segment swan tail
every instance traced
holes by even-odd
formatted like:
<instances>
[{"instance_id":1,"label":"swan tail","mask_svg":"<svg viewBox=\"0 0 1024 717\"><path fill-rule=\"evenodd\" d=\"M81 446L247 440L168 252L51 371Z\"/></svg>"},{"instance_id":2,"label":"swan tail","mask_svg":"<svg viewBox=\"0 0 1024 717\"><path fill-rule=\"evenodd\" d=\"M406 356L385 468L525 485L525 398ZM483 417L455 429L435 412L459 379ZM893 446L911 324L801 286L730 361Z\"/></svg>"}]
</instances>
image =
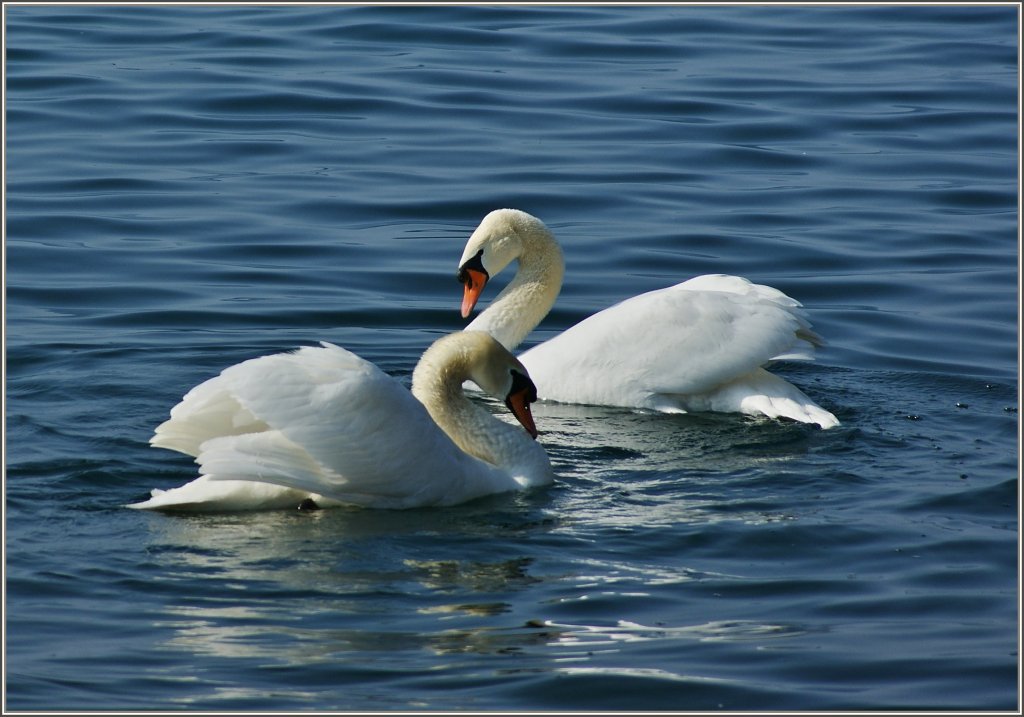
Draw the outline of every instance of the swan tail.
<instances>
[{"instance_id":1,"label":"swan tail","mask_svg":"<svg viewBox=\"0 0 1024 717\"><path fill-rule=\"evenodd\" d=\"M737 391L742 394L739 401L739 412L754 415L763 415L773 418L786 418L803 423L816 424L824 430L839 425L839 421L833 414L819 406L794 385L763 369L759 369L744 379L734 383L731 388L734 396Z\"/></svg>"},{"instance_id":2,"label":"swan tail","mask_svg":"<svg viewBox=\"0 0 1024 717\"><path fill-rule=\"evenodd\" d=\"M840 425L839 420L830 412L819 406L794 385L763 369L759 369L705 394L698 396L659 396L651 406L662 411L708 411L742 413L749 415L763 415L773 419L784 418L807 424L815 424L824 430Z\"/></svg>"},{"instance_id":3,"label":"swan tail","mask_svg":"<svg viewBox=\"0 0 1024 717\"><path fill-rule=\"evenodd\" d=\"M816 424L823 429L827 429L840 425L839 421L833 414L819 406L804 395L803 401L786 396L776 396L764 394L746 397L741 404L741 412L754 415L762 414L771 418L786 418L808 424Z\"/></svg>"},{"instance_id":4,"label":"swan tail","mask_svg":"<svg viewBox=\"0 0 1024 717\"><path fill-rule=\"evenodd\" d=\"M140 510L160 510L198 512L209 512L251 510L265 510L297 507L311 494L283 486L247 481L232 480L228 481L214 481L208 476L201 477L180 487L167 490L154 489L149 499L128 505L125 507Z\"/></svg>"}]
</instances>

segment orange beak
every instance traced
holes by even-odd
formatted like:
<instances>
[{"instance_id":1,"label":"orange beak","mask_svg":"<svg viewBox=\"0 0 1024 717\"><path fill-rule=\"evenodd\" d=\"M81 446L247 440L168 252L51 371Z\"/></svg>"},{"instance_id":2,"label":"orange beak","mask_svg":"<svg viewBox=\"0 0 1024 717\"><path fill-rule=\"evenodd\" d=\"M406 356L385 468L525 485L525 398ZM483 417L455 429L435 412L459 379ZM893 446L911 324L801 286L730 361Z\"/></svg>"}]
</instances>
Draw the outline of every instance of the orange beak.
<instances>
[{"instance_id":1,"label":"orange beak","mask_svg":"<svg viewBox=\"0 0 1024 717\"><path fill-rule=\"evenodd\" d=\"M461 314L464 319L468 317L474 308L488 279L488 274L484 271L466 268L460 274L460 279L463 279L464 287L464 294L461 307Z\"/></svg>"},{"instance_id":2,"label":"orange beak","mask_svg":"<svg viewBox=\"0 0 1024 717\"><path fill-rule=\"evenodd\" d=\"M506 404L516 418L533 439L537 439L538 433L532 415L530 406L531 400L536 398L536 394L528 387L514 393L510 394L506 400Z\"/></svg>"}]
</instances>

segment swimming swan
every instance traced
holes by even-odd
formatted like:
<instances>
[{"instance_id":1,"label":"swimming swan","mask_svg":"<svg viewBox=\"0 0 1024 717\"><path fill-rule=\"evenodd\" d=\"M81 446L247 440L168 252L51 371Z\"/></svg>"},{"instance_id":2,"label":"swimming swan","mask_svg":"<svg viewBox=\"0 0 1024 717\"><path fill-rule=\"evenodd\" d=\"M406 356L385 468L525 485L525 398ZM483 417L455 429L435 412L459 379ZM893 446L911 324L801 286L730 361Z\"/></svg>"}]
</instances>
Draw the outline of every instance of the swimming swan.
<instances>
[{"instance_id":1,"label":"swimming swan","mask_svg":"<svg viewBox=\"0 0 1024 717\"><path fill-rule=\"evenodd\" d=\"M436 341L425 351L413 373L411 392L381 370L347 350L328 343L248 360L233 366L189 391L150 440L151 445L195 456L202 476L174 490L152 490L152 497L130 508L204 511L335 506L346 503L383 509L452 505L483 496L552 482L552 471L545 451L534 439L537 433L529 407L537 392L523 365L486 333L473 331L453 333ZM523 427L504 422L463 395L462 383L470 379L491 395L503 399Z\"/></svg>"},{"instance_id":2,"label":"swimming swan","mask_svg":"<svg viewBox=\"0 0 1024 717\"><path fill-rule=\"evenodd\" d=\"M778 290L734 276L705 274L673 286L629 298L590 317L518 356L537 385L540 398L562 402L646 408L667 412L712 411L783 417L828 428L840 422L793 385L762 368L772 360L810 360L823 339L812 331L799 303ZM563 255L552 233L539 219L516 209L499 209L487 215L469 239L459 264L458 279L464 284L463 319L472 312L488 279L518 259L517 274L494 301L465 328L488 332L512 351L548 313L559 293L564 273Z\"/></svg>"}]
</instances>

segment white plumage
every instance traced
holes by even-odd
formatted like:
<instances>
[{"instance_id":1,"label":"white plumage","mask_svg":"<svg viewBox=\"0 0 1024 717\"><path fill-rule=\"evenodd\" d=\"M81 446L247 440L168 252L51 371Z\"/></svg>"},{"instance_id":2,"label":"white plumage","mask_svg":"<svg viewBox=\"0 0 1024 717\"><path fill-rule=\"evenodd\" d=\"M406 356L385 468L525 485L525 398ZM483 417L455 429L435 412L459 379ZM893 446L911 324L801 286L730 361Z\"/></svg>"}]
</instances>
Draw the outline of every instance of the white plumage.
<instances>
[{"instance_id":1,"label":"white plumage","mask_svg":"<svg viewBox=\"0 0 1024 717\"><path fill-rule=\"evenodd\" d=\"M706 274L664 289L637 295L591 316L519 356L536 383L541 398L562 402L647 408L668 412L717 411L784 417L829 428L839 421L796 387L763 369L771 360L812 360L815 348L825 343L812 329L798 301L773 288L733 276ZM487 331L513 350L546 315L559 293L564 269L561 251L545 224L525 212L507 209L490 213L469 239L460 264L460 277L466 285L463 313L471 309L488 279L516 259L520 264L515 278L466 329Z\"/></svg>"},{"instance_id":2,"label":"white plumage","mask_svg":"<svg viewBox=\"0 0 1024 717\"><path fill-rule=\"evenodd\" d=\"M523 366L490 337L479 332L461 332L440 339L425 352L414 376L414 395L393 378L351 352L329 343L241 362L191 390L171 412L171 418L157 428L150 444L195 456L202 476L178 489L154 492L149 500L129 506L143 509L232 510L295 507L309 497L319 506L349 504L385 508L450 505L485 495L551 482L552 474L545 451L519 426L503 422L462 395L461 382L469 378L504 399L513 389L513 372L527 373Z\"/></svg>"}]
</instances>

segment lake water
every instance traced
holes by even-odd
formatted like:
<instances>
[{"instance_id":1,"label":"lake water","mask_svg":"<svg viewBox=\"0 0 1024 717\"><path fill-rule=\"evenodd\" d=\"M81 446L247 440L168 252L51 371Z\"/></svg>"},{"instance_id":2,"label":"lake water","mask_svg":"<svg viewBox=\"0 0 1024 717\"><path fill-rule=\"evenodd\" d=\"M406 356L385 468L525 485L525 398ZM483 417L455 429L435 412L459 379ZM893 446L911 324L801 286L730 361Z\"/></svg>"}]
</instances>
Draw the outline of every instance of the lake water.
<instances>
[{"instance_id":1,"label":"lake water","mask_svg":"<svg viewBox=\"0 0 1024 717\"><path fill-rule=\"evenodd\" d=\"M1018 271L1017 6L856 7L616 6L6 6L6 708L12 710L669 710L1016 709L1019 705ZM546 221L563 243L568 269L562 296L529 345L623 298L704 273L737 273L795 296L830 343L815 363L775 367L843 421L835 430L729 415L658 415L621 409L537 404L534 415L559 479L550 489L489 498L454 508L395 511L349 509L187 516L127 511L123 505L196 476L190 458L147 447L148 436L186 390L236 361L329 339L407 381L421 351L437 336L462 328L455 268L468 235L487 211L506 205L526 210Z\"/></svg>"}]
</instances>

